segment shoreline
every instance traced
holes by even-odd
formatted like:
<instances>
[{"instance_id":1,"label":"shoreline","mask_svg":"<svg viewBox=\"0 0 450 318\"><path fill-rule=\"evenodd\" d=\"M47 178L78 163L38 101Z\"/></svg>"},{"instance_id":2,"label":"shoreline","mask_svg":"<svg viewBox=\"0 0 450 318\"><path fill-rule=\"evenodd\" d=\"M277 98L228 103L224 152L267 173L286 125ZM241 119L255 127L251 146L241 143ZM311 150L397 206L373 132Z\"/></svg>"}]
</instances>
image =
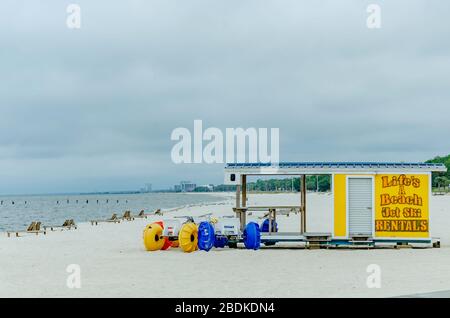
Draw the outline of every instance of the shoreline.
<instances>
[{"instance_id":1,"label":"shoreline","mask_svg":"<svg viewBox=\"0 0 450 318\"><path fill-rule=\"evenodd\" d=\"M228 192L224 192L198 193L189 192L185 193L177 193L177 196L181 194L186 195L196 195L200 194L212 196L217 197L218 201L194 203L182 205L170 208L166 208L162 207L158 208L164 213L165 212L169 213L197 206L202 207L200 206L209 205L225 204L232 193ZM0 230L0 236L4 234L6 236L7 232L12 232L26 230L27 226L22 229L8 230ZM90 224L90 221L82 221L80 222L76 222L76 225L79 226L85 224ZM55 224L41 224L41 229L45 226L55 226ZM118 213L117 216L120 217L127 209ZM139 211L136 211L137 213L131 215L136 215ZM224 195L216 195L221 193ZM41 220L33 220L38 222ZM105 219L109 217L105 216Z\"/></svg>"},{"instance_id":2,"label":"shoreline","mask_svg":"<svg viewBox=\"0 0 450 318\"><path fill-rule=\"evenodd\" d=\"M187 254L178 249L153 252L145 251L142 240L142 231L148 223L181 215L196 216L210 212L217 216L232 215L233 197L229 192L228 200L224 197L225 202L197 205L170 212L166 215L126 221L116 224L102 223L95 227L83 222L77 230L52 232L48 235L29 235L18 238L0 238L0 281L0 297L193 297L259 297L393 297L450 290L450 235L448 231L450 224L450 201L448 196L439 196L431 198L431 209L436 214L433 235L441 237L443 243L441 249L382 249L368 250L332 249L308 250L295 248L265 247L257 251L242 249L215 249ZM309 211L308 226L310 231L331 231L328 211L331 207L331 197L312 193L309 197ZM379 289L368 288L366 284L368 274L367 269L372 263L381 267L382 285ZM69 274L67 267L74 264L79 265L81 272L81 289L69 289L66 284ZM297 228L298 215L277 217L280 229L287 231ZM249 197L249 204L265 204L271 201L270 196L257 194ZM298 199L297 194L278 194L275 199L292 202ZM254 213L249 219L260 223L259 214ZM269 272L271 276L270 284L265 280ZM28 288L29 281L33 281L33 288Z\"/></svg>"}]
</instances>

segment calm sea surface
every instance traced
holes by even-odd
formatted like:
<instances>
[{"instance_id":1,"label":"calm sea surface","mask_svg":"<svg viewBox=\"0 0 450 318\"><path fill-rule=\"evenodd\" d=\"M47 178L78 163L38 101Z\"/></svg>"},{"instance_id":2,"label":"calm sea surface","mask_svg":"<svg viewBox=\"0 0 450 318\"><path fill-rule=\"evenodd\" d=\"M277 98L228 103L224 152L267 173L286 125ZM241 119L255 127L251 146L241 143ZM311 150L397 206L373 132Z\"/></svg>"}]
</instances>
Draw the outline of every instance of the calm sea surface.
<instances>
[{"instance_id":1,"label":"calm sea surface","mask_svg":"<svg viewBox=\"0 0 450 318\"><path fill-rule=\"evenodd\" d=\"M224 201L222 197L209 194L195 193L196 194L178 193L150 193L146 194L113 194L91 195L66 195L32 196L0 196L0 231L23 229L33 221L41 221L43 225L60 225L67 219L74 219L76 223L85 222L95 219L109 218L114 212L121 216L125 210L131 210L133 214L137 214L141 210L145 210L147 214L159 208L168 209L188 205L204 203L210 203Z\"/></svg>"}]
</instances>

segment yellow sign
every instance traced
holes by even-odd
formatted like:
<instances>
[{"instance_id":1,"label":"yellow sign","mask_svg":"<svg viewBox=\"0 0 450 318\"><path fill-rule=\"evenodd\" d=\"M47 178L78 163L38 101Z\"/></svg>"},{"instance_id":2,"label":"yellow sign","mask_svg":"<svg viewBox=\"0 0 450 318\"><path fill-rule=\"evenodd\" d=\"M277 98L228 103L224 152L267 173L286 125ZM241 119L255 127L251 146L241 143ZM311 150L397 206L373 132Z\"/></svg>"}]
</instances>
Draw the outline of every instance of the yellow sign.
<instances>
[{"instance_id":1,"label":"yellow sign","mask_svg":"<svg viewBox=\"0 0 450 318\"><path fill-rule=\"evenodd\" d=\"M375 205L376 209L375 216L375 235L378 237L429 237L429 207L428 203L429 197L429 175L391 175L377 175L375 179Z\"/></svg>"}]
</instances>

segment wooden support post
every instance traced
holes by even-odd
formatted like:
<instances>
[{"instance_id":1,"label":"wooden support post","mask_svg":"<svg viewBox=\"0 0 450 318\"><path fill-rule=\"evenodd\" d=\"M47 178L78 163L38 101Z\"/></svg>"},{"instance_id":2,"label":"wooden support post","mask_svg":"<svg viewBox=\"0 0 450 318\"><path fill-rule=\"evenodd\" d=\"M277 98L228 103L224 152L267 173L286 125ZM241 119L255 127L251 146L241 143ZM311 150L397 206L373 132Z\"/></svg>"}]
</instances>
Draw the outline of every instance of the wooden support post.
<instances>
[{"instance_id":1,"label":"wooden support post","mask_svg":"<svg viewBox=\"0 0 450 318\"><path fill-rule=\"evenodd\" d=\"M271 233L275 232L275 228L273 228L272 223L275 224L276 222L276 209L269 209L269 233Z\"/></svg>"},{"instance_id":2,"label":"wooden support post","mask_svg":"<svg viewBox=\"0 0 450 318\"><path fill-rule=\"evenodd\" d=\"M269 226L268 229L269 235L272 231L272 209L269 209L268 218L269 222Z\"/></svg>"},{"instance_id":3,"label":"wooden support post","mask_svg":"<svg viewBox=\"0 0 450 318\"><path fill-rule=\"evenodd\" d=\"M240 227L241 231L243 231L246 225L246 211L240 207L246 207L246 176L241 175L240 182L241 183L236 186L236 217L239 218L240 222ZM242 191L242 206L241 203L241 189Z\"/></svg>"},{"instance_id":4,"label":"wooden support post","mask_svg":"<svg viewBox=\"0 0 450 318\"><path fill-rule=\"evenodd\" d=\"M240 223L241 230L243 229L242 224L242 212L239 210L240 206L240 197L241 187L239 183L237 186L236 184L236 211L236 217L239 218L241 225Z\"/></svg>"},{"instance_id":5,"label":"wooden support post","mask_svg":"<svg viewBox=\"0 0 450 318\"><path fill-rule=\"evenodd\" d=\"M242 202L241 206L244 208L246 207L247 203L247 176L245 175L241 175L241 179L242 195ZM247 213L244 209L241 213L241 219L240 217L241 226L241 230L243 231L246 225L246 213Z\"/></svg>"},{"instance_id":6,"label":"wooden support post","mask_svg":"<svg viewBox=\"0 0 450 318\"><path fill-rule=\"evenodd\" d=\"M242 186L238 185L236 187L236 208L240 208L240 197L241 187Z\"/></svg>"},{"instance_id":7,"label":"wooden support post","mask_svg":"<svg viewBox=\"0 0 450 318\"><path fill-rule=\"evenodd\" d=\"M301 178L301 224L301 232L303 235L306 231L306 193L307 189L306 184L306 175L302 175Z\"/></svg>"},{"instance_id":8,"label":"wooden support post","mask_svg":"<svg viewBox=\"0 0 450 318\"><path fill-rule=\"evenodd\" d=\"M300 202L300 211L299 216L300 226L299 231L300 229L300 234L303 234L303 224L302 226L303 218L303 207L302 190L302 179L300 174L299 179L299 184Z\"/></svg>"},{"instance_id":9,"label":"wooden support post","mask_svg":"<svg viewBox=\"0 0 450 318\"><path fill-rule=\"evenodd\" d=\"M241 206L244 207L246 207L247 201L247 177L246 175L242 175L241 177L242 195L242 202Z\"/></svg>"}]
</instances>

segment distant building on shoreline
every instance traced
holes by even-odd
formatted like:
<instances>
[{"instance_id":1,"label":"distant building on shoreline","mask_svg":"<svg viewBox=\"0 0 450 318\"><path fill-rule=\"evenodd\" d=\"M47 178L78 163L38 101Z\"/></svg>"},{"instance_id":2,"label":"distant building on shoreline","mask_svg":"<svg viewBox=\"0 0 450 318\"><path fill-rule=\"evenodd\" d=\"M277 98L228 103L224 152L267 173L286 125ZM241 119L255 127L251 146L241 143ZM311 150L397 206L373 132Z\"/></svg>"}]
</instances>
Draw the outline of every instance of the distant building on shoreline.
<instances>
[{"instance_id":1,"label":"distant building on shoreline","mask_svg":"<svg viewBox=\"0 0 450 318\"><path fill-rule=\"evenodd\" d=\"M197 187L196 184L190 181L181 181L179 185L175 185L174 187L174 191L177 192L193 192L196 188Z\"/></svg>"},{"instance_id":2,"label":"distant building on shoreline","mask_svg":"<svg viewBox=\"0 0 450 318\"><path fill-rule=\"evenodd\" d=\"M208 184L204 185L201 185L196 188L201 188L202 190L202 192L210 192L214 191L215 186L212 184Z\"/></svg>"},{"instance_id":3,"label":"distant building on shoreline","mask_svg":"<svg viewBox=\"0 0 450 318\"><path fill-rule=\"evenodd\" d=\"M152 192L152 184L150 183L146 183L144 187L140 189L140 192L143 193L148 193Z\"/></svg>"}]
</instances>

